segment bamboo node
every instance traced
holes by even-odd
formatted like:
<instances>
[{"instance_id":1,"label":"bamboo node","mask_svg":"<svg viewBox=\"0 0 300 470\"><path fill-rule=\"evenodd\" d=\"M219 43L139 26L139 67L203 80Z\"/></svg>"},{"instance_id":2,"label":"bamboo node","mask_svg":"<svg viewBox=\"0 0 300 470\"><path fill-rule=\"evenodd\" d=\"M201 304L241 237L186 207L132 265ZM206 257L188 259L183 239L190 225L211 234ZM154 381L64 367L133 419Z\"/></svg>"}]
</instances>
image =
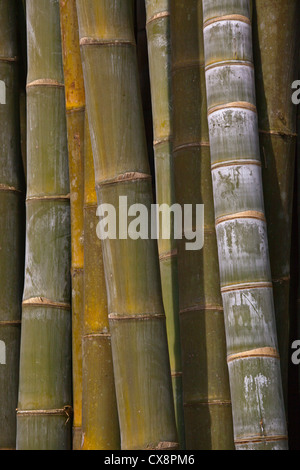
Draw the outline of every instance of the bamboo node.
<instances>
[{"instance_id":1,"label":"bamboo node","mask_svg":"<svg viewBox=\"0 0 300 470\"><path fill-rule=\"evenodd\" d=\"M236 108L245 109L253 112L257 114L257 109L255 105L251 103L242 101L239 101L235 102L227 103L209 108L207 114L208 116L215 112L225 110L225 109Z\"/></svg>"},{"instance_id":2,"label":"bamboo node","mask_svg":"<svg viewBox=\"0 0 300 470\"><path fill-rule=\"evenodd\" d=\"M155 14L147 20L146 25L146 26L150 24L152 22L159 19L170 17L170 12L168 11L163 11Z\"/></svg>"},{"instance_id":3,"label":"bamboo node","mask_svg":"<svg viewBox=\"0 0 300 470\"><path fill-rule=\"evenodd\" d=\"M49 409L27 410L21 410L17 408L16 411L17 415L21 417L32 416L54 416L58 415L62 416L66 416L67 418L65 425L70 421L73 414L73 410L72 406L68 405L67 405L60 409Z\"/></svg>"},{"instance_id":4,"label":"bamboo node","mask_svg":"<svg viewBox=\"0 0 300 470\"><path fill-rule=\"evenodd\" d=\"M80 46L98 45L101 46L136 46L135 42L130 40L124 39L114 39L116 40L99 38L88 37L84 37L80 39Z\"/></svg>"},{"instance_id":5,"label":"bamboo node","mask_svg":"<svg viewBox=\"0 0 300 470\"><path fill-rule=\"evenodd\" d=\"M259 289L264 288L273 288L273 286L272 282L262 281L257 281L255 282L243 283L225 286L221 288L221 294L235 291L240 290L256 289L259 288Z\"/></svg>"},{"instance_id":6,"label":"bamboo node","mask_svg":"<svg viewBox=\"0 0 300 470\"><path fill-rule=\"evenodd\" d=\"M31 82L27 83L26 87L27 89L36 86L42 86L51 87L64 88L64 83L59 82L53 79L39 79Z\"/></svg>"},{"instance_id":7,"label":"bamboo node","mask_svg":"<svg viewBox=\"0 0 300 470\"><path fill-rule=\"evenodd\" d=\"M248 218L262 220L260 221L266 222L265 216L264 213L257 211L244 211L242 212L236 213L224 216L218 217L216 220L216 226L222 223L234 220Z\"/></svg>"},{"instance_id":8,"label":"bamboo node","mask_svg":"<svg viewBox=\"0 0 300 470\"><path fill-rule=\"evenodd\" d=\"M156 445L153 445L149 444L146 449L147 450L176 450L179 448L179 444L177 442L173 442L163 441L164 442L160 442Z\"/></svg>"},{"instance_id":9,"label":"bamboo node","mask_svg":"<svg viewBox=\"0 0 300 470\"><path fill-rule=\"evenodd\" d=\"M233 14L231 15L227 15L215 17L204 21L203 26L203 28L206 28L208 26L218 22L225 21L238 21L243 22L251 26L251 20L247 17L243 15Z\"/></svg>"},{"instance_id":10,"label":"bamboo node","mask_svg":"<svg viewBox=\"0 0 300 470\"><path fill-rule=\"evenodd\" d=\"M279 355L278 350L272 347L264 347L262 348L258 348L251 350L229 355L227 357L227 363L240 359L250 358L267 357L272 358L279 359Z\"/></svg>"},{"instance_id":11,"label":"bamboo node","mask_svg":"<svg viewBox=\"0 0 300 470\"><path fill-rule=\"evenodd\" d=\"M119 175L115 178L107 180L104 180L100 182L96 185L96 188L100 188L103 186L115 184L125 182L139 180L145 180L152 179L151 175L138 172L126 172L126 173Z\"/></svg>"},{"instance_id":12,"label":"bamboo node","mask_svg":"<svg viewBox=\"0 0 300 470\"><path fill-rule=\"evenodd\" d=\"M150 314L135 314L129 315L109 314L107 318L111 321L130 320L140 321L141 320L163 319L165 319L165 314L154 314L148 313Z\"/></svg>"},{"instance_id":13,"label":"bamboo node","mask_svg":"<svg viewBox=\"0 0 300 470\"><path fill-rule=\"evenodd\" d=\"M3 184L0 184L0 191L7 192L11 192L22 193L22 191L12 186Z\"/></svg>"},{"instance_id":14,"label":"bamboo node","mask_svg":"<svg viewBox=\"0 0 300 470\"><path fill-rule=\"evenodd\" d=\"M23 308L25 306L37 307L44 306L50 308L55 308L65 310L70 310L71 308L70 304L61 302L58 302L52 301L43 297L38 297L34 298L31 298L23 301L22 304Z\"/></svg>"},{"instance_id":15,"label":"bamboo node","mask_svg":"<svg viewBox=\"0 0 300 470\"><path fill-rule=\"evenodd\" d=\"M211 165L211 169L212 171L217 169L219 168L231 166L251 165L255 165L261 167L262 165L260 160L250 159L236 159L238 160L223 161L214 163Z\"/></svg>"}]
</instances>

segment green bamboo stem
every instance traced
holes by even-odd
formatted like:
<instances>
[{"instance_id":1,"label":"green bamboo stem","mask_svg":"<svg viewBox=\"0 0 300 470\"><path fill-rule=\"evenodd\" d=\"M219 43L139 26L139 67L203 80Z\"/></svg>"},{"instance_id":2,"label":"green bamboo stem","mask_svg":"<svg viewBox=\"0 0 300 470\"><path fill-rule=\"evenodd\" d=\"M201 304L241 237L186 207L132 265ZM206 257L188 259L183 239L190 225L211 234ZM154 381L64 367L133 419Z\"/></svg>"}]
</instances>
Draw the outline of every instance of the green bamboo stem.
<instances>
[{"instance_id":1,"label":"green bamboo stem","mask_svg":"<svg viewBox=\"0 0 300 470\"><path fill-rule=\"evenodd\" d=\"M87 115L85 125L85 147L84 178L85 182L84 197L84 229L85 233L84 250L84 318L82 343L83 347L83 398L82 450L120 450L120 436L114 379L111 346L111 337L109 331L106 285L102 257L102 245L96 234L96 227L99 220L96 215L97 207L97 198L95 186L94 164Z\"/></svg>"},{"instance_id":2,"label":"green bamboo stem","mask_svg":"<svg viewBox=\"0 0 300 470\"><path fill-rule=\"evenodd\" d=\"M272 283L263 196L255 90L250 12L250 2L245 0L224 1L218 0L213 1L203 0L204 38L209 131L210 137L213 186L221 286L225 317L228 362L233 414L235 444L237 449L287 449L287 432L276 330Z\"/></svg>"},{"instance_id":3,"label":"green bamboo stem","mask_svg":"<svg viewBox=\"0 0 300 470\"><path fill-rule=\"evenodd\" d=\"M20 148L19 89L19 68L17 38L17 28L16 5L14 1L8 0L2 0L0 4L1 8L0 19L0 119L1 123L0 144L0 247L0 295L1 299L0 310L0 450L16 448L16 416L15 412L18 396L19 362L21 311L23 280L24 236L23 232L24 214L24 176Z\"/></svg>"},{"instance_id":4,"label":"green bamboo stem","mask_svg":"<svg viewBox=\"0 0 300 470\"><path fill-rule=\"evenodd\" d=\"M79 37L76 4L76 0L60 0L60 17L62 44L62 52L64 75L66 107L66 114L68 141L69 167L70 192L71 226L71 261L72 283L72 356L73 422L73 450L80 450L82 437L81 431L82 423L82 343L84 300L84 222L83 218L84 192L84 152L85 130L85 97L83 76L79 43Z\"/></svg>"},{"instance_id":5,"label":"green bamboo stem","mask_svg":"<svg viewBox=\"0 0 300 470\"><path fill-rule=\"evenodd\" d=\"M109 323L111 335L114 371L122 449L178 448L164 310L162 300L156 239L107 239L102 241L108 300ZM98 204L107 203L114 205L119 218L119 196L127 196L128 208L134 203L141 203L149 209L152 199L152 189L141 105L133 24L133 2L129 0L112 2L108 0L77 0L86 94L94 161L97 198Z\"/></svg>"},{"instance_id":6,"label":"green bamboo stem","mask_svg":"<svg viewBox=\"0 0 300 470\"><path fill-rule=\"evenodd\" d=\"M66 450L71 448L72 399L71 388L71 324L70 301L70 215L67 136L65 112L65 101L61 46L59 1L47 0L26 0L27 26L28 71L27 84L27 203L25 277L25 285L23 297L19 391L19 397L17 415L17 450Z\"/></svg>"},{"instance_id":7,"label":"green bamboo stem","mask_svg":"<svg viewBox=\"0 0 300 470\"><path fill-rule=\"evenodd\" d=\"M214 223L214 213L210 161L210 154L206 107L206 100L202 22L202 2L198 0L190 0L183 2L179 0L171 0L171 17L174 118L174 136L173 141L176 199L181 205L188 204L204 204L204 247L198 251L187 251L185 247L186 239L178 242L178 257L180 300L180 321L182 340L183 378L186 432L186 444L188 449L233 449L233 430L227 364L223 307L221 298L216 237Z\"/></svg>"},{"instance_id":8,"label":"green bamboo stem","mask_svg":"<svg viewBox=\"0 0 300 470\"><path fill-rule=\"evenodd\" d=\"M298 52L299 9L300 3L294 0L284 1L280 0L270 1L255 0L254 5L254 18L253 22L254 40L254 59L256 82L258 121L260 133L260 150L262 158L262 171L266 217L268 228L268 235L275 310L285 401L287 406L287 391L289 352L289 296L290 274L291 231L295 160L296 150L296 108L291 99L291 85L297 76ZM267 14L272 10L272 15Z\"/></svg>"},{"instance_id":9,"label":"green bamboo stem","mask_svg":"<svg viewBox=\"0 0 300 470\"><path fill-rule=\"evenodd\" d=\"M146 0L146 26L152 103L155 168L156 192L156 203L172 206L175 202L174 174L172 152L172 105L171 72L170 16L170 0ZM163 300L166 317L170 361L176 419L180 448L185 449L185 434L183 404L182 373L179 315L178 267L177 262L177 243L173 236L169 239L158 238L158 244ZM171 234L175 229L171 227Z\"/></svg>"}]
</instances>

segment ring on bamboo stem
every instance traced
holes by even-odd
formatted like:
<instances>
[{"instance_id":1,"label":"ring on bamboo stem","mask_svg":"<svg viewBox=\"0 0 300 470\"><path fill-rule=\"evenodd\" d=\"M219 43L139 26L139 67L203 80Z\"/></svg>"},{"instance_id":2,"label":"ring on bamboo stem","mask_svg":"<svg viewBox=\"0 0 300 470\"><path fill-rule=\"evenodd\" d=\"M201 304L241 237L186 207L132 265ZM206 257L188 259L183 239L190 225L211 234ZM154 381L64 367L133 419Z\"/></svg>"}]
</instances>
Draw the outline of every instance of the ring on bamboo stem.
<instances>
[{"instance_id":1,"label":"ring on bamboo stem","mask_svg":"<svg viewBox=\"0 0 300 470\"><path fill-rule=\"evenodd\" d=\"M0 326L8 326L21 325L21 320L15 320L9 321L10 320L6 321L0 321Z\"/></svg>"},{"instance_id":2,"label":"ring on bamboo stem","mask_svg":"<svg viewBox=\"0 0 300 470\"><path fill-rule=\"evenodd\" d=\"M71 305L67 303L57 302L41 297L37 297L35 298L27 299L22 302L22 306L39 307L43 306L49 308L55 308L65 310L69 310L71 309Z\"/></svg>"},{"instance_id":3,"label":"ring on bamboo stem","mask_svg":"<svg viewBox=\"0 0 300 470\"><path fill-rule=\"evenodd\" d=\"M166 442L161 442L156 446L150 446L152 445L147 446L145 450L175 450L179 448L179 444L175 442L168 442L164 441Z\"/></svg>"},{"instance_id":4,"label":"ring on bamboo stem","mask_svg":"<svg viewBox=\"0 0 300 470\"><path fill-rule=\"evenodd\" d=\"M228 215L217 218L215 222L216 226L222 223L239 219L243 219L248 218L262 220L260 221L266 222L265 215L261 212L257 211L253 211L249 210L251 211L245 211Z\"/></svg>"},{"instance_id":5,"label":"ring on bamboo stem","mask_svg":"<svg viewBox=\"0 0 300 470\"><path fill-rule=\"evenodd\" d=\"M228 66L247 66L254 69L254 65L253 62L247 61L236 60L232 59L233 60L227 60L215 61L211 63L206 64L205 67L205 71L207 71L217 67Z\"/></svg>"},{"instance_id":6,"label":"ring on bamboo stem","mask_svg":"<svg viewBox=\"0 0 300 470\"><path fill-rule=\"evenodd\" d=\"M248 102L238 101L236 102L227 103L225 104L216 106L209 108L207 114L208 116L215 112L220 111L231 108L236 108L245 109L253 112L257 114L257 109L255 105Z\"/></svg>"},{"instance_id":7,"label":"ring on bamboo stem","mask_svg":"<svg viewBox=\"0 0 300 470\"><path fill-rule=\"evenodd\" d=\"M204 142L195 142L187 143L176 146L173 150L174 154L176 152L190 148L197 148L206 147L210 147L210 142L202 141Z\"/></svg>"},{"instance_id":8,"label":"ring on bamboo stem","mask_svg":"<svg viewBox=\"0 0 300 470\"><path fill-rule=\"evenodd\" d=\"M65 200L67 201L70 200L70 194L66 194L68 195L63 195L45 196L30 196L26 198L26 202L45 201Z\"/></svg>"},{"instance_id":9,"label":"ring on bamboo stem","mask_svg":"<svg viewBox=\"0 0 300 470\"><path fill-rule=\"evenodd\" d=\"M40 79L27 83L26 87L27 89L33 87L38 86L55 87L60 88L64 88L64 83L62 83L52 79Z\"/></svg>"},{"instance_id":10,"label":"ring on bamboo stem","mask_svg":"<svg viewBox=\"0 0 300 470\"><path fill-rule=\"evenodd\" d=\"M169 258L176 257L178 254L178 250L176 249L173 250L165 253L160 254L159 256L159 260L161 261L167 259L171 259Z\"/></svg>"},{"instance_id":11,"label":"ring on bamboo stem","mask_svg":"<svg viewBox=\"0 0 300 470\"><path fill-rule=\"evenodd\" d=\"M261 162L260 160L248 159L250 160L244 159L240 159L236 160L226 161L221 162L217 162L211 165L211 169L214 170L223 167L233 166L250 165L262 166Z\"/></svg>"},{"instance_id":12,"label":"ring on bamboo stem","mask_svg":"<svg viewBox=\"0 0 300 470\"><path fill-rule=\"evenodd\" d=\"M232 285L221 287L221 293L234 292L232 291L242 290L268 288L272 290L273 286L272 282L261 281L259 282L254 282L244 283Z\"/></svg>"},{"instance_id":13,"label":"ring on bamboo stem","mask_svg":"<svg viewBox=\"0 0 300 470\"><path fill-rule=\"evenodd\" d=\"M34 410L24 410L16 409L16 411L17 415L22 417L31 416L53 416L57 415L62 416L66 416L67 418L65 425L69 422L72 416L73 412L72 406L68 405L67 405L63 407L65 408L57 409L48 409L42 410L44 409Z\"/></svg>"},{"instance_id":14,"label":"ring on bamboo stem","mask_svg":"<svg viewBox=\"0 0 300 470\"><path fill-rule=\"evenodd\" d=\"M227 363L229 363L236 360L248 358L268 357L271 358L280 359L279 353L278 352L275 348L269 347L265 347L261 348L258 348L251 350L229 355L227 357Z\"/></svg>"},{"instance_id":15,"label":"ring on bamboo stem","mask_svg":"<svg viewBox=\"0 0 300 470\"><path fill-rule=\"evenodd\" d=\"M235 444L255 443L264 442L269 442L283 440L288 440L288 436L284 435L265 436L261 436L257 435L258 436L253 436L246 438L236 439L234 440Z\"/></svg>"},{"instance_id":16,"label":"ring on bamboo stem","mask_svg":"<svg viewBox=\"0 0 300 470\"><path fill-rule=\"evenodd\" d=\"M119 175L115 178L104 180L96 184L96 189L104 186L116 184L124 182L139 180L147 180L152 179L152 175L136 172L126 172L126 173Z\"/></svg>"},{"instance_id":17,"label":"ring on bamboo stem","mask_svg":"<svg viewBox=\"0 0 300 470\"><path fill-rule=\"evenodd\" d=\"M13 192L22 194L22 191L14 187L8 185L2 184L0 184L0 191L3 192Z\"/></svg>"},{"instance_id":18,"label":"ring on bamboo stem","mask_svg":"<svg viewBox=\"0 0 300 470\"><path fill-rule=\"evenodd\" d=\"M11 57L0 57L0 62L7 62L11 63L13 62L17 62L19 61L19 57L18 56L15 56Z\"/></svg>"},{"instance_id":19,"label":"ring on bamboo stem","mask_svg":"<svg viewBox=\"0 0 300 470\"><path fill-rule=\"evenodd\" d=\"M101 38L84 37L80 39L80 46L98 45L101 46L136 46L135 42L127 40L115 39L117 40L110 40L112 39L106 40L102 38Z\"/></svg>"},{"instance_id":20,"label":"ring on bamboo stem","mask_svg":"<svg viewBox=\"0 0 300 470\"><path fill-rule=\"evenodd\" d=\"M113 314L109 314L107 318L111 321L131 320L139 320L137 321L143 320L162 319L166 319L165 314L141 314L123 315Z\"/></svg>"},{"instance_id":21,"label":"ring on bamboo stem","mask_svg":"<svg viewBox=\"0 0 300 470\"><path fill-rule=\"evenodd\" d=\"M203 27L204 29L208 26L215 23L223 21L238 21L246 23L250 26L251 26L251 22L249 18L245 16L236 14L232 14L234 15L226 15L212 18L207 20L203 23Z\"/></svg>"},{"instance_id":22,"label":"ring on bamboo stem","mask_svg":"<svg viewBox=\"0 0 300 470\"><path fill-rule=\"evenodd\" d=\"M170 16L170 12L168 11L163 11L154 15L146 22L146 26L150 24L152 22L159 19L168 17Z\"/></svg>"},{"instance_id":23,"label":"ring on bamboo stem","mask_svg":"<svg viewBox=\"0 0 300 470\"><path fill-rule=\"evenodd\" d=\"M272 135L281 137L292 138L297 138L298 136L298 134L297 133L293 133L277 130L265 130L259 129L259 133L267 135Z\"/></svg>"}]
</instances>

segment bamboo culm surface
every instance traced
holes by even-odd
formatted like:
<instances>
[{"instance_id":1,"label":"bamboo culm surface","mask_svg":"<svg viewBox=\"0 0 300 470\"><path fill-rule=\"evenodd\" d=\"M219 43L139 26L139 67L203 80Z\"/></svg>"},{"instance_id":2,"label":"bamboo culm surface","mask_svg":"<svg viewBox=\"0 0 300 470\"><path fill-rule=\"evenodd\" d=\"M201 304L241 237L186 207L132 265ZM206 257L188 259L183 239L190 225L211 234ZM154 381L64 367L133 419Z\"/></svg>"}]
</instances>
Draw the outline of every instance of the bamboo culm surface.
<instances>
[{"instance_id":1,"label":"bamboo culm surface","mask_svg":"<svg viewBox=\"0 0 300 470\"><path fill-rule=\"evenodd\" d=\"M120 427L122 449L178 448L166 328L161 289L158 257L156 240L133 239L125 237L121 239L105 239L102 244L108 303L109 322L111 337L115 383ZM128 208L134 203L141 203L149 209L153 199L139 86L133 22L133 1L112 2L108 0L77 0L77 6L83 62L84 77L94 163L96 192L98 204L107 203L114 205L119 219L119 196L127 196Z\"/></svg>"},{"instance_id":2,"label":"bamboo culm surface","mask_svg":"<svg viewBox=\"0 0 300 470\"><path fill-rule=\"evenodd\" d=\"M26 0L28 65L27 88L27 174L25 284L23 295L19 391L17 418L17 450L71 450L72 397L71 384L71 317L70 294L70 210L67 137L64 84L61 41L59 0Z\"/></svg>"},{"instance_id":3,"label":"bamboo culm surface","mask_svg":"<svg viewBox=\"0 0 300 470\"><path fill-rule=\"evenodd\" d=\"M17 43L17 28L16 1L2 0L0 14L0 120L1 124L0 147L0 262L1 269L0 274L0 390L0 450L14 450L16 446L16 410L18 397L21 309L23 282L24 236L23 232L24 220L24 178L20 147L19 88L19 64L20 54Z\"/></svg>"},{"instance_id":4,"label":"bamboo culm surface","mask_svg":"<svg viewBox=\"0 0 300 470\"><path fill-rule=\"evenodd\" d=\"M287 449L287 433L276 328L266 223L263 196L253 61L250 0L219 1L203 0L205 63L209 131L210 139L213 186L221 286L225 317L227 352L233 415L235 445L237 449Z\"/></svg>"},{"instance_id":5,"label":"bamboo culm surface","mask_svg":"<svg viewBox=\"0 0 300 470\"><path fill-rule=\"evenodd\" d=\"M84 285L84 224L83 217L84 181L84 153L85 131L85 99L83 75L81 61L77 15L76 0L60 0L60 20L65 91L69 170L70 190L71 240L72 309L72 379L73 401L73 431L72 446L73 450L79 450L81 446L82 410L82 348Z\"/></svg>"},{"instance_id":6,"label":"bamboo culm surface","mask_svg":"<svg viewBox=\"0 0 300 470\"><path fill-rule=\"evenodd\" d=\"M171 207L175 202L175 195L172 144L172 119L173 113L171 79L171 49L170 26L170 0L146 0L146 26L149 64L151 97L152 101L155 172L156 204L167 204ZM171 225L171 235L169 239L163 239L160 234L158 241L158 250L160 262L160 268L163 300L166 318L171 371L176 419L180 448L185 449L185 430L184 423L182 377L181 344L179 318L179 291L178 283L177 242L173 239L174 227Z\"/></svg>"},{"instance_id":7,"label":"bamboo culm surface","mask_svg":"<svg viewBox=\"0 0 300 470\"><path fill-rule=\"evenodd\" d=\"M220 286L216 236L214 224L214 213L210 161L210 156L205 85L202 22L202 2L198 0L171 0L172 69L173 101L174 108L173 145L176 200L179 204L204 204L204 244L202 250L188 252L185 248L186 238L178 241L178 261L180 300L180 322L182 350L184 403L184 411L186 430L186 449L207 450L231 449L234 447L229 382L226 360L226 350L224 318Z\"/></svg>"}]
</instances>

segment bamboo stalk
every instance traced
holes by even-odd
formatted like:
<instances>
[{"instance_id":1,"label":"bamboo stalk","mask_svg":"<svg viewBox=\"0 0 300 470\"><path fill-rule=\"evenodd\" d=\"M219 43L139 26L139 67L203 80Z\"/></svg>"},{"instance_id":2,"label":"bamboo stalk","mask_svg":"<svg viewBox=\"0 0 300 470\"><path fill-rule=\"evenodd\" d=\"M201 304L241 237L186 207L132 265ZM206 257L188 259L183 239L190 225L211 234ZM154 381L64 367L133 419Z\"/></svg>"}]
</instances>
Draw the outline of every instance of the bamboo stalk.
<instances>
[{"instance_id":1,"label":"bamboo stalk","mask_svg":"<svg viewBox=\"0 0 300 470\"><path fill-rule=\"evenodd\" d=\"M0 310L0 450L16 448L16 417L15 412L18 396L19 364L21 310L23 279L24 236L23 232L24 214L24 176L20 148L19 89L19 62L18 57L16 5L14 1L8 0L1 0L0 5L0 119L1 124L0 143L0 246L0 295L1 299Z\"/></svg>"},{"instance_id":2,"label":"bamboo stalk","mask_svg":"<svg viewBox=\"0 0 300 470\"><path fill-rule=\"evenodd\" d=\"M95 187L94 165L88 121L86 115L85 134L85 157L84 223L85 238L84 247L84 319L82 343L83 347L83 423L82 450L118 450L120 446L120 437L113 369L111 345L111 337L109 331L106 285L102 257L102 245L96 234L96 228L98 221L96 214L97 208L97 197Z\"/></svg>"},{"instance_id":3,"label":"bamboo stalk","mask_svg":"<svg viewBox=\"0 0 300 470\"><path fill-rule=\"evenodd\" d=\"M122 449L165 448L178 448L165 321L161 291L156 240L123 238L103 240L104 265L108 299L109 323L111 335L115 381L120 427ZM77 0L86 94L94 161L96 189L98 204L109 203L116 209L117 219L119 215L119 196L127 196L128 208L134 203L143 204L149 211L152 200L151 180L148 162L139 87L133 23L133 4L131 0L113 2L106 0Z\"/></svg>"},{"instance_id":4,"label":"bamboo stalk","mask_svg":"<svg viewBox=\"0 0 300 470\"><path fill-rule=\"evenodd\" d=\"M173 141L176 199L181 205L188 204L204 204L204 247L197 251L187 251L185 247L186 239L178 242L178 256L180 299L180 321L182 340L184 400L186 429L186 443L188 449L232 449L234 444L228 373L226 361L226 351L224 318L220 287L216 236L215 232L208 129L206 111L206 100L202 22L202 2L198 0L188 0L183 3L179 0L171 0L172 76L174 100L174 137Z\"/></svg>"},{"instance_id":5,"label":"bamboo stalk","mask_svg":"<svg viewBox=\"0 0 300 470\"><path fill-rule=\"evenodd\" d=\"M170 15L170 0L146 0L146 25L151 91L153 119L154 154L155 160L156 200L157 204L167 204L171 207L175 202L174 174L172 152L172 105L171 72ZM185 449L185 430L184 423L182 377L181 348L179 316L179 300L178 277L177 244L173 236L168 239L158 238L158 249L160 260L160 269L164 307L166 316L168 340L176 421L179 438L180 449ZM173 225L170 232L174 233Z\"/></svg>"},{"instance_id":6,"label":"bamboo stalk","mask_svg":"<svg viewBox=\"0 0 300 470\"><path fill-rule=\"evenodd\" d=\"M26 0L27 24L28 71L27 84L27 202L25 276L25 285L23 296L19 392L17 416L17 450L65 450L71 448L72 397L71 392L71 324L70 301L70 213L67 136L65 108L64 80L62 63L59 6L58 0Z\"/></svg>"},{"instance_id":7,"label":"bamboo stalk","mask_svg":"<svg viewBox=\"0 0 300 470\"><path fill-rule=\"evenodd\" d=\"M83 76L79 43L78 23L77 19L76 0L60 0L60 18L62 42L62 50L66 104L66 115L68 139L70 192L71 224L71 261L72 283L72 353L73 373L73 449L78 451L81 447L82 407L82 343L84 300L84 227L83 215L84 187L84 152L85 130L85 97Z\"/></svg>"},{"instance_id":8,"label":"bamboo stalk","mask_svg":"<svg viewBox=\"0 0 300 470\"><path fill-rule=\"evenodd\" d=\"M254 35L254 58L256 82L258 118L258 124L260 132L260 150L262 157L262 172L264 191L264 199L268 232L275 310L285 401L287 407L287 391L289 352L289 295L292 209L296 147L296 108L291 99L291 85L297 76L298 52L298 44L297 37L299 26L299 2L294 0L284 1L279 0L271 1L255 0L253 27ZM272 10L272 16L266 14Z\"/></svg>"},{"instance_id":9,"label":"bamboo stalk","mask_svg":"<svg viewBox=\"0 0 300 470\"><path fill-rule=\"evenodd\" d=\"M287 432L276 330L272 284L263 196L255 91L250 13L250 2L245 0L223 1L213 1L203 0L204 38L209 131L210 137L213 186L221 286L225 317L227 352L232 402L235 444L237 449L287 449Z\"/></svg>"}]
</instances>

